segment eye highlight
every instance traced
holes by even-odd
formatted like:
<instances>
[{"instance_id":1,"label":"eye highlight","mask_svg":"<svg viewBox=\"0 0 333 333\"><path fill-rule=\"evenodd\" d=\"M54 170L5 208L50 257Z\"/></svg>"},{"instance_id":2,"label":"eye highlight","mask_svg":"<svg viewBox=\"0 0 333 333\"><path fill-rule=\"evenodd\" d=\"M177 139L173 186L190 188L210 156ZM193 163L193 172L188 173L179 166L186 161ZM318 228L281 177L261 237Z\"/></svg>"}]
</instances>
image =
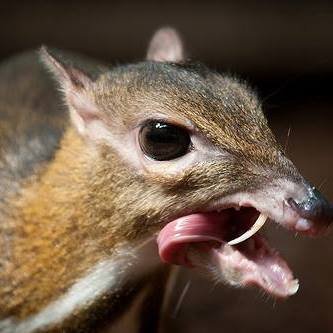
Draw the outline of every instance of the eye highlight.
<instances>
[{"instance_id":1,"label":"eye highlight","mask_svg":"<svg viewBox=\"0 0 333 333\"><path fill-rule=\"evenodd\" d=\"M143 124L139 132L139 144L145 155L155 160L162 161L175 159L184 155L189 151L191 143L190 135L184 128L158 120L151 120Z\"/></svg>"}]
</instances>

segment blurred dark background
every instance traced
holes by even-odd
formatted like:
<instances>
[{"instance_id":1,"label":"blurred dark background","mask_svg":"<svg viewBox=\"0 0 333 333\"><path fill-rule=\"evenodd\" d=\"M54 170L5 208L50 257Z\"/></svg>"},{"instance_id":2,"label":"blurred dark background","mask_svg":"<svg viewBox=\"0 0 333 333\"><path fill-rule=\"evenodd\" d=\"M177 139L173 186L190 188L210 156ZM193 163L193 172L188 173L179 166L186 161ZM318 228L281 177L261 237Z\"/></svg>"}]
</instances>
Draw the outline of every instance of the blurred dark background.
<instances>
[{"instance_id":1,"label":"blurred dark background","mask_svg":"<svg viewBox=\"0 0 333 333\"><path fill-rule=\"evenodd\" d=\"M147 43L154 30L162 25L171 25L177 28L183 36L191 57L203 61L216 70L231 72L247 80L258 92L272 126L282 145L288 142L287 149L289 155L305 176L333 201L333 157L332 153L333 135L333 1L268 1L252 1L248 0L187 2L170 0L165 2L141 1L132 2L114 1L21 2L13 1L0 1L0 60L28 49L35 49L44 44L74 51L112 64L139 60L144 57ZM210 282L184 271L179 278L174 296L174 305L178 302L184 288L188 289L180 308L169 314L169 332L294 332L333 332L333 236L315 240L297 237L279 229L270 227L267 232L272 242L285 256L301 282L301 289L297 295L286 301L275 301L255 290L235 290L222 286L213 286Z\"/></svg>"}]
</instances>

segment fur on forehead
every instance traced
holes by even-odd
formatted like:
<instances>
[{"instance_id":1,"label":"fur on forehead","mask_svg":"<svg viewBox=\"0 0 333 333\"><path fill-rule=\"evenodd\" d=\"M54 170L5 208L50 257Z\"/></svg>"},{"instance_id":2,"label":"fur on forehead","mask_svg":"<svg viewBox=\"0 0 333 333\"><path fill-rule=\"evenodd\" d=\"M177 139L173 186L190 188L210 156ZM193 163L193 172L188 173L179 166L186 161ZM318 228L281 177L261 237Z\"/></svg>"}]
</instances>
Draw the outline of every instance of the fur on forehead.
<instances>
[{"instance_id":1,"label":"fur on forehead","mask_svg":"<svg viewBox=\"0 0 333 333\"><path fill-rule=\"evenodd\" d=\"M222 75L210 70L203 64L190 62L179 64L147 61L130 65L120 66L103 75L97 83L95 91L97 104L106 114L117 115L113 120L117 119L130 126L144 118L155 117L160 114L184 122L190 121L198 129L202 131L214 141L219 141L218 138L227 133L229 137L239 141L240 137L248 135L243 129L248 127L252 135L266 135L266 122L256 95L243 83L233 77Z\"/></svg>"},{"instance_id":2,"label":"fur on forehead","mask_svg":"<svg viewBox=\"0 0 333 333\"><path fill-rule=\"evenodd\" d=\"M237 151L247 149L248 144L267 142L268 145L275 142L268 127L256 97L246 85L229 76L223 76L209 69L200 63L147 60L136 64L119 66L99 76L96 80L77 68L68 65L50 53L46 49L42 49L41 54L43 61L56 77L63 92L65 100L68 106L73 124L82 136L93 142L98 142L110 136L110 131L123 133L136 126L149 118L160 118L198 130L213 143L226 149Z\"/></svg>"}]
</instances>

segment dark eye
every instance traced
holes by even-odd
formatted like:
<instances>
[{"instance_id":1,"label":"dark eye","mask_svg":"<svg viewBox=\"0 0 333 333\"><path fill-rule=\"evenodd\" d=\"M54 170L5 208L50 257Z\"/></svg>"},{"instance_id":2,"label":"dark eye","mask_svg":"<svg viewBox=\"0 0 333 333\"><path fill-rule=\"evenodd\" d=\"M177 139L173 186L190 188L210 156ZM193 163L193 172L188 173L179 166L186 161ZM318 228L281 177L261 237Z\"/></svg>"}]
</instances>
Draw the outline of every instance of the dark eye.
<instances>
[{"instance_id":1,"label":"dark eye","mask_svg":"<svg viewBox=\"0 0 333 333\"><path fill-rule=\"evenodd\" d=\"M158 121L149 121L142 126L139 133L139 143L142 150L147 156L159 161L171 160L184 155L188 152L191 142L190 137L187 131L181 127Z\"/></svg>"}]
</instances>

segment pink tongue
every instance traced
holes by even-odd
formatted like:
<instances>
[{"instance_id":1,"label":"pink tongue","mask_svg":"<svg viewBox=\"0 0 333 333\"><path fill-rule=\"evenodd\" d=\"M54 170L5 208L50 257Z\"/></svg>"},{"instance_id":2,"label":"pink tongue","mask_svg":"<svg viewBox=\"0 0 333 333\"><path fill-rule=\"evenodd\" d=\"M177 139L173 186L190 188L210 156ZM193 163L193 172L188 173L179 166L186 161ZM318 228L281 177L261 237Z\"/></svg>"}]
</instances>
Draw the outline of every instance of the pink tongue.
<instances>
[{"instance_id":1,"label":"pink tongue","mask_svg":"<svg viewBox=\"0 0 333 333\"><path fill-rule=\"evenodd\" d=\"M230 230L230 223L245 222L249 216L245 213L243 217L240 215L236 221L232 219L230 211L226 210L219 213L200 213L182 217L167 224L159 233L157 240L160 258L165 262L172 264L183 265L191 267L199 265L197 261L192 264L188 258L189 255L193 261L197 259L193 255L194 251L199 251L201 258L206 258L221 274L223 280L227 281L232 285L244 286L256 284L271 294L280 297L285 297L294 294L297 290L298 284L285 261L279 256L277 252L269 248L267 243L261 237L257 235L249 240L235 247L227 245L226 242L228 229ZM194 243L200 243L194 247L190 245ZM213 243L217 241L217 246Z\"/></svg>"},{"instance_id":2,"label":"pink tongue","mask_svg":"<svg viewBox=\"0 0 333 333\"><path fill-rule=\"evenodd\" d=\"M227 211L223 211L220 213L215 212L209 213L201 213L185 216L169 223L161 230L157 239L160 258L165 262L172 264L184 265L191 266L191 265L186 256L186 248L190 243L199 242L216 241L220 243L224 242L226 230L227 230L226 225L230 215Z\"/></svg>"}]
</instances>

